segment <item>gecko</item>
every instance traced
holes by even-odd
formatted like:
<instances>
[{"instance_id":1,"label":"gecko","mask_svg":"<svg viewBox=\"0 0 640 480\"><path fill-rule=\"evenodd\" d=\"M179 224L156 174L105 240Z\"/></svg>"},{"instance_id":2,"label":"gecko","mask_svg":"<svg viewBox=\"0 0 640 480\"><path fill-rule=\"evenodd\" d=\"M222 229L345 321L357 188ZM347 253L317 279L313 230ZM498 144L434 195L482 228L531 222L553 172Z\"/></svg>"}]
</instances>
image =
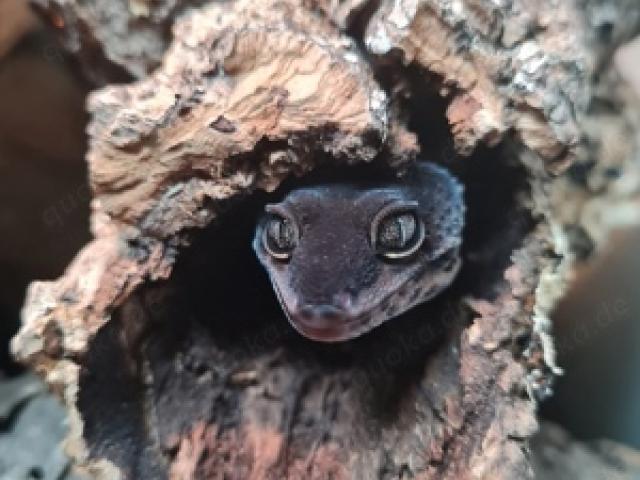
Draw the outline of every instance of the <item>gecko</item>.
<instances>
[{"instance_id":1,"label":"gecko","mask_svg":"<svg viewBox=\"0 0 640 480\"><path fill-rule=\"evenodd\" d=\"M463 187L457 179L444 168L430 162L418 161L413 164L404 175L375 180L325 183L293 189L278 203L267 204L257 224L252 245L258 259L267 272L278 300L291 325L303 336L319 342L339 342L355 338L437 295L452 283L461 267L461 250L464 215Z\"/></svg>"}]
</instances>

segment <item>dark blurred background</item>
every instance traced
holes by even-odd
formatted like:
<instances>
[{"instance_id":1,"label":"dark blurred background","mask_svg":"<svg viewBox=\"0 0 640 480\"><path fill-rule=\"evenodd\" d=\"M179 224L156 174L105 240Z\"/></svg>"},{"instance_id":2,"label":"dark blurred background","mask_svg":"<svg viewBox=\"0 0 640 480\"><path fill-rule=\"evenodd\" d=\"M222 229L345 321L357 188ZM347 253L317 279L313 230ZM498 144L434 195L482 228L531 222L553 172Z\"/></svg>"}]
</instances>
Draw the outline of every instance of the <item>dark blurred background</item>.
<instances>
[{"instance_id":1,"label":"dark blurred background","mask_svg":"<svg viewBox=\"0 0 640 480\"><path fill-rule=\"evenodd\" d=\"M0 385L21 371L8 355L8 342L17 328L26 286L34 279L53 279L59 276L75 254L89 239L88 215L90 195L86 180L87 172L83 157L86 148L84 99L89 87L78 74L74 65L29 10L25 2L18 0L0 0ZM581 268L570 294L558 307L554 318L559 354L558 362L567 372L557 382L554 397L542 406L543 415L566 428L580 439L609 438L640 449L640 230L617 232L600 256ZM619 59L621 70L640 92L640 44L628 46Z\"/></svg>"},{"instance_id":2,"label":"dark blurred background","mask_svg":"<svg viewBox=\"0 0 640 480\"><path fill-rule=\"evenodd\" d=\"M84 111L84 100L87 88L77 76L52 38L41 27L24 1L0 0L0 369L10 373L17 370L8 357L8 340L16 329L26 286L32 279L53 279L60 275L75 253L89 239L88 220L89 191L86 180L86 168L83 158L85 147L84 129L87 117Z\"/></svg>"}]
</instances>

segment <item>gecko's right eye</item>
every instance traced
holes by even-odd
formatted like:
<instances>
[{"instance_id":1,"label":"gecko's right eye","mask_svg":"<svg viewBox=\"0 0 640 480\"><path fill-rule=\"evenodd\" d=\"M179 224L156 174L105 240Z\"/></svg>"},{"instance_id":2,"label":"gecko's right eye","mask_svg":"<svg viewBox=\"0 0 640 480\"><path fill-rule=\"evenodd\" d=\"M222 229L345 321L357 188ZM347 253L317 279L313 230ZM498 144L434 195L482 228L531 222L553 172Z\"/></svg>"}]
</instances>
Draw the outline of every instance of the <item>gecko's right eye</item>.
<instances>
[{"instance_id":1,"label":"gecko's right eye","mask_svg":"<svg viewBox=\"0 0 640 480\"><path fill-rule=\"evenodd\" d=\"M288 260L296 246L298 241L298 233L295 224L287 218L277 213L270 213L263 230L263 244L265 249L270 255L279 260Z\"/></svg>"}]
</instances>

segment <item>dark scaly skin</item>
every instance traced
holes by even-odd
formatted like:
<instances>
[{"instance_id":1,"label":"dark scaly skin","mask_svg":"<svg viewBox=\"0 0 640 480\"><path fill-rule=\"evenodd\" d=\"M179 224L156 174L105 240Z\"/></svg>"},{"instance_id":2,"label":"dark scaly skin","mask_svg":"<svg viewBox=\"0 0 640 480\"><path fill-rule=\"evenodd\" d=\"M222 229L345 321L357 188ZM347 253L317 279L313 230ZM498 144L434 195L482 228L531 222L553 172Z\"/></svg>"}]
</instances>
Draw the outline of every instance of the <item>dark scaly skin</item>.
<instances>
[{"instance_id":1,"label":"dark scaly skin","mask_svg":"<svg viewBox=\"0 0 640 480\"><path fill-rule=\"evenodd\" d=\"M287 260L279 260L268 254L262 241L266 219L258 223L253 246L260 261L267 271L279 301L291 324L303 335L314 340L326 342L344 341L359 336L416 305L434 297L452 282L461 266L459 253L464 217L462 187L454 177L442 168L430 163L418 162L402 177L377 182L347 183L331 183L297 189L291 192L275 207L295 223L300 234L298 243ZM384 206L395 201L412 201L417 203L416 212L426 227L426 238L417 251L407 258L392 260L382 257L371 246L371 224L374 217Z\"/></svg>"}]
</instances>

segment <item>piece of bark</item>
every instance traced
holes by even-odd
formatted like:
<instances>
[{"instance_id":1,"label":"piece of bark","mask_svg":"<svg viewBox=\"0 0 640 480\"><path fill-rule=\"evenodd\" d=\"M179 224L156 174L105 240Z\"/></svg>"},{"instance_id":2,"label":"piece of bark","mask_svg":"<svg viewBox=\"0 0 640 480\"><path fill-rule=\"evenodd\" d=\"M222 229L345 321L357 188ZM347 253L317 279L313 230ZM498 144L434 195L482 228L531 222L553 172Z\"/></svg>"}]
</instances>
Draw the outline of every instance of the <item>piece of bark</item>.
<instances>
[{"instance_id":1,"label":"piece of bark","mask_svg":"<svg viewBox=\"0 0 640 480\"><path fill-rule=\"evenodd\" d=\"M32 284L24 311L24 326L14 341L15 355L35 368L66 401L74 420L68 448L86 469L103 478L334 478L517 479L533 478L526 441L536 431L535 400L548 395L555 366L548 314L563 291L576 255L551 196L565 184L552 177L585 153L577 148L591 96L589 86L604 50L592 48L587 18L578 14L578 2L552 7L518 0L503 6L485 0L405 2L300 2L216 2L193 11L174 25L174 41L157 70L133 84L109 86L90 95L90 178L94 193L92 221L94 237L58 281ZM465 182L468 213L465 237L465 266L456 285L436 301L351 343L327 346L303 340L288 327L249 248L253 217L263 201L288 176L305 174L320 166L337 170L351 164L386 163L400 169L437 136L449 137L462 156L444 161ZM95 10L64 1L65 33L112 53L87 68L99 74L115 64L142 78L151 65L114 54L135 47L134 22L95 24ZM370 58L339 27L361 38ZM48 2L42 6L58 14L61 2ZM631 21L627 12L616 10L618 23Z\"/></svg>"},{"instance_id":2,"label":"piece of bark","mask_svg":"<svg viewBox=\"0 0 640 480\"><path fill-rule=\"evenodd\" d=\"M605 440L586 442L579 442L558 426L550 423L544 423L532 442L533 462L537 480L633 480L640 477L640 452L624 445Z\"/></svg>"},{"instance_id":3,"label":"piece of bark","mask_svg":"<svg viewBox=\"0 0 640 480\"><path fill-rule=\"evenodd\" d=\"M61 444L66 432L65 411L59 401L47 393L46 387L37 377L29 374L0 381L0 480L8 480L38 478L45 480L86 480L69 473L70 459L64 454Z\"/></svg>"}]
</instances>

